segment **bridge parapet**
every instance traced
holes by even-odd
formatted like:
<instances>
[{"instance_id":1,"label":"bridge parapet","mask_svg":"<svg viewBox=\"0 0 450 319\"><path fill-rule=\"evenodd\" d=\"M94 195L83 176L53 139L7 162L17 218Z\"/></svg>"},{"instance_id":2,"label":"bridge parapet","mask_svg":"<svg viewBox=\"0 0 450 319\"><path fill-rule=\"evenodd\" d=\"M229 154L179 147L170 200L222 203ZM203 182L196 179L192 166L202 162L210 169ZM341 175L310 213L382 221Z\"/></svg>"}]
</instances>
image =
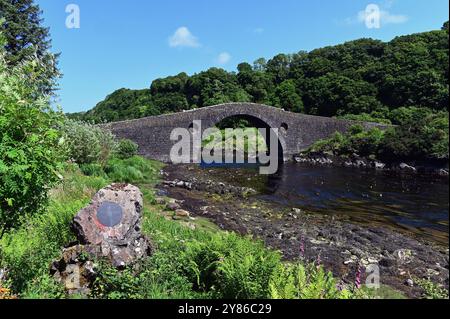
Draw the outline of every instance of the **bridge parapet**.
<instances>
[{"instance_id":1,"label":"bridge parapet","mask_svg":"<svg viewBox=\"0 0 450 319\"><path fill-rule=\"evenodd\" d=\"M283 128L279 136L284 159L289 160L294 155L304 150L318 140L326 138L337 132L345 132L353 125L358 123L367 128L377 126L383 128L387 126L374 123L365 123L339 119L315 116L289 112L275 107L251 103L227 103L183 112L105 124L117 137L131 139L138 144L140 154L147 157L165 162L170 162L170 151L174 143L169 137L174 128L190 128L194 120L202 120L202 131L217 124L226 118L240 116L247 118L258 127L262 126L268 128Z\"/></svg>"}]
</instances>

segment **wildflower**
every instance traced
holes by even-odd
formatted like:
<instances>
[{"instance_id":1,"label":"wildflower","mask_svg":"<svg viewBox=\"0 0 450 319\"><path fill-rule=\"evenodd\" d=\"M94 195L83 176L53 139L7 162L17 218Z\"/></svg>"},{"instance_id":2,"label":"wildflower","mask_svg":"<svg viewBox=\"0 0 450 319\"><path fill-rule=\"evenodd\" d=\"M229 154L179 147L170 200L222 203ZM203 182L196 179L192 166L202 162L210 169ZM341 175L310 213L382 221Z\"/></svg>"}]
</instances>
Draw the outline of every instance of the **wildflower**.
<instances>
[{"instance_id":1,"label":"wildflower","mask_svg":"<svg viewBox=\"0 0 450 319\"><path fill-rule=\"evenodd\" d=\"M355 281L355 285L357 289L360 289L361 287L361 280L362 270L360 265L358 265Z\"/></svg>"},{"instance_id":2,"label":"wildflower","mask_svg":"<svg viewBox=\"0 0 450 319\"><path fill-rule=\"evenodd\" d=\"M302 260L305 256L305 249L304 240L305 240L303 236L302 235L300 242L300 257Z\"/></svg>"},{"instance_id":3,"label":"wildflower","mask_svg":"<svg viewBox=\"0 0 450 319\"><path fill-rule=\"evenodd\" d=\"M320 268L322 262L321 258L321 254L319 253L317 257L316 262L317 268Z\"/></svg>"}]
</instances>

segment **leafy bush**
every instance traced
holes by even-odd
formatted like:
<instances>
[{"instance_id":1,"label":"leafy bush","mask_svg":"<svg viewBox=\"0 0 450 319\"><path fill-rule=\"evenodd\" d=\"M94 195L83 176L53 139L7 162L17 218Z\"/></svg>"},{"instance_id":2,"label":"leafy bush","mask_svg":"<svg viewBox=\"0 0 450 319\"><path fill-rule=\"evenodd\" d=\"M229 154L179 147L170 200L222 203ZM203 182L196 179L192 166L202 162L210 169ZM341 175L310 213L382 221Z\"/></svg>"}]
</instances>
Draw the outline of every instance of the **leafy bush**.
<instances>
[{"instance_id":1,"label":"leafy bush","mask_svg":"<svg viewBox=\"0 0 450 319\"><path fill-rule=\"evenodd\" d=\"M352 114L348 114L341 116L338 118L343 119L355 121L368 122L384 124L392 124L390 120L378 115L379 114L369 113L371 114L365 113L361 113L363 114L356 114L358 115Z\"/></svg>"},{"instance_id":2,"label":"leafy bush","mask_svg":"<svg viewBox=\"0 0 450 319\"><path fill-rule=\"evenodd\" d=\"M429 113L425 113L420 110L401 119L402 125L391 129L386 132L385 137L380 146L381 157L388 160L420 159L435 160L444 160L448 161L449 155L449 119L448 112Z\"/></svg>"},{"instance_id":3,"label":"leafy bush","mask_svg":"<svg viewBox=\"0 0 450 319\"><path fill-rule=\"evenodd\" d=\"M29 219L26 224L17 229L7 232L0 240L0 268L7 267L12 290L19 295L28 291L32 295L46 279L41 277L48 275L49 264L61 254L61 247L75 240L74 234L70 231L70 224L75 214L88 203L96 191L106 185L107 181L102 178L84 176L74 167L68 164L65 168L65 178L63 183L51 191L49 204L47 208ZM51 281L46 281L51 285Z\"/></svg>"},{"instance_id":4,"label":"leafy bush","mask_svg":"<svg viewBox=\"0 0 450 319\"><path fill-rule=\"evenodd\" d=\"M216 234L211 240L206 242L195 241L187 243L184 254L188 266L187 270L188 277L194 283L194 288L200 291L211 291L214 297L221 298L266 298L268 295L268 284L270 277L274 270L280 262L280 254L266 249L262 243L256 242L241 238L235 234Z\"/></svg>"},{"instance_id":5,"label":"leafy bush","mask_svg":"<svg viewBox=\"0 0 450 319\"><path fill-rule=\"evenodd\" d=\"M430 108L418 107L411 106L413 107L401 107L397 109L390 111L389 116L392 123L396 125L404 125L413 122L418 121L433 114L433 112Z\"/></svg>"},{"instance_id":6,"label":"leafy bush","mask_svg":"<svg viewBox=\"0 0 450 319\"><path fill-rule=\"evenodd\" d=\"M414 281L416 282L418 286L422 288L423 292L423 298L428 299L449 299L449 294L448 290L443 287L438 285L431 281L427 279L416 278Z\"/></svg>"},{"instance_id":7,"label":"leafy bush","mask_svg":"<svg viewBox=\"0 0 450 319\"><path fill-rule=\"evenodd\" d=\"M353 293L346 289L338 290L337 283L330 272L325 272L322 266L318 267L312 263L306 266L299 264L290 264L286 265L280 264L272 276L269 283L270 295L271 299L349 299Z\"/></svg>"},{"instance_id":8,"label":"leafy bush","mask_svg":"<svg viewBox=\"0 0 450 319\"><path fill-rule=\"evenodd\" d=\"M38 212L47 201L47 191L59 181L62 176L58 173L65 158L62 146L63 140L60 132L56 128L63 122L63 116L61 112L53 110L50 105L48 96L43 96L40 89L42 79L46 73L45 64L38 59L28 60L15 67L8 66L5 62L4 41L0 33L0 238L4 231L17 226L25 217Z\"/></svg>"},{"instance_id":9,"label":"leafy bush","mask_svg":"<svg viewBox=\"0 0 450 319\"><path fill-rule=\"evenodd\" d=\"M151 257L141 262L133 267L128 267L120 271L105 263L99 263L100 267L97 269L98 275L93 285L91 297L95 298L110 299L164 299L168 298L183 299L190 299L202 296L192 290L192 284L173 266L180 267L176 256L170 252L161 253L157 252Z\"/></svg>"},{"instance_id":10,"label":"leafy bush","mask_svg":"<svg viewBox=\"0 0 450 319\"><path fill-rule=\"evenodd\" d=\"M365 131L361 125L352 126L346 134L335 133L331 138L319 141L312 145L306 152L331 152L337 155L350 155L354 153L362 156L378 158L389 162L403 160L423 160L448 161L449 155L449 116L447 111L434 112L428 109L418 108L410 107L412 108L401 108L391 112L392 121L400 124L384 131L376 128Z\"/></svg>"},{"instance_id":11,"label":"leafy bush","mask_svg":"<svg viewBox=\"0 0 450 319\"><path fill-rule=\"evenodd\" d=\"M159 173L159 168L162 166L154 161L148 160L138 156L135 156L130 158L122 160L123 159L114 158L110 159L105 166L104 170L110 180L115 182L136 183L143 183L150 184L155 181Z\"/></svg>"},{"instance_id":12,"label":"leafy bush","mask_svg":"<svg viewBox=\"0 0 450 319\"><path fill-rule=\"evenodd\" d=\"M96 163L92 163L90 164L83 164L79 165L80 169L83 174L87 176L91 176L106 177L103 166L100 164Z\"/></svg>"},{"instance_id":13,"label":"leafy bush","mask_svg":"<svg viewBox=\"0 0 450 319\"><path fill-rule=\"evenodd\" d=\"M308 150L308 152L331 152L337 155L350 155L355 153L364 156L377 156L379 146L382 141L384 136L384 132L378 128L373 128L367 131L360 125L355 125L350 128L348 132L344 134L337 132L331 138L319 141L312 145Z\"/></svg>"},{"instance_id":14,"label":"leafy bush","mask_svg":"<svg viewBox=\"0 0 450 319\"><path fill-rule=\"evenodd\" d=\"M27 284L26 288L20 297L24 299L62 299L66 297L65 291L63 286L58 283L54 278L50 276L47 269L44 269L40 275L34 278Z\"/></svg>"},{"instance_id":15,"label":"leafy bush","mask_svg":"<svg viewBox=\"0 0 450 319\"><path fill-rule=\"evenodd\" d=\"M72 160L79 164L87 164L96 163L105 164L108 159L116 147L116 142L113 134L109 131L98 126L86 123L74 121L75 120L66 119L62 128L67 140L69 156Z\"/></svg>"},{"instance_id":16,"label":"leafy bush","mask_svg":"<svg viewBox=\"0 0 450 319\"><path fill-rule=\"evenodd\" d=\"M132 141L127 139L121 139L118 143L115 153L119 158L123 159L127 159L137 155L138 147L138 145Z\"/></svg>"}]
</instances>

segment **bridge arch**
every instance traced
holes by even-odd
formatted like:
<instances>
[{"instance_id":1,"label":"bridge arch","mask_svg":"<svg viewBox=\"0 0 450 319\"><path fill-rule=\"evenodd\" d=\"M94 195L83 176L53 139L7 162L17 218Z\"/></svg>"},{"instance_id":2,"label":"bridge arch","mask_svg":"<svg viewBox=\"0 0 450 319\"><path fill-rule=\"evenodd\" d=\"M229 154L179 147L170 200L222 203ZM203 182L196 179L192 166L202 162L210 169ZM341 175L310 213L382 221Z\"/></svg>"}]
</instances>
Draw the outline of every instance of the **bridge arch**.
<instances>
[{"instance_id":1,"label":"bridge arch","mask_svg":"<svg viewBox=\"0 0 450 319\"><path fill-rule=\"evenodd\" d=\"M250 124L249 127L253 127L259 129L265 129L266 134L262 137L264 137L268 153L270 154L272 150L271 148L270 137L271 131L277 135L277 140L278 158L284 160L285 149L286 149L285 133L282 133L281 127L275 127L271 124L265 119L246 112L241 112L222 114L212 119L202 122L202 136L206 129L219 125L220 123L229 119L241 119L245 120Z\"/></svg>"},{"instance_id":2,"label":"bridge arch","mask_svg":"<svg viewBox=\"0 0 450 319\"><path fill-rule=\"evenodd\" d=\"M188 128L196 120L202 120L202 130L214 126L226 118L237 116L250 119L258 127L279 129L278 137L280 150L282 150L283 160L289 160L294 155L305 149L318 140L328 137L336 132L345 132L351 126L357 123L369 128L376 126L382 128L387 126L371 123L364 123L288 112L281 109L265 105L250 103L227 103L178 113L149 117L133 120L105 124L116 136L133 140L139 145L139 153L146 157L170 163L170 151L175 142L170 139L171 132L176 128Z\"/></svg>"}]
</instances>

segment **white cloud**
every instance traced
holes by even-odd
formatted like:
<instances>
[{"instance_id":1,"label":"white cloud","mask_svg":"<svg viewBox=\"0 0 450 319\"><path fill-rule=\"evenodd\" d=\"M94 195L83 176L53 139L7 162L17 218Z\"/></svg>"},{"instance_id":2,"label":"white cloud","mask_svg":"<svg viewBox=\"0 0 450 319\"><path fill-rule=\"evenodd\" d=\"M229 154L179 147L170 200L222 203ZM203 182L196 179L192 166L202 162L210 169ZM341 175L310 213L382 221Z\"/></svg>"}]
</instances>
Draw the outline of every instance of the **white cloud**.
<instances>
[{"instance_id":1,"label":"white cloud","mask_svg":"<svg viewBox=\"0 0 450 319\"><path fill-rule=\"evenodd\" d=\"M183 27L178 28L175 32L169 39L169 46L172 47L197 47L201 46L197 38L190 32L188 28L183 26Z\"/></svg>"},{"instance_id":2,"label":"white cloud","mask_svg":"<svg viewBox=\"0 0 450 319\"><path fill-rule=\"evenodd\" d=\"M231 55L227 52L223 52L219 54L217 58L217 63L223 65L228 63L231 59Z\"/></svg>"}]
</instances>

